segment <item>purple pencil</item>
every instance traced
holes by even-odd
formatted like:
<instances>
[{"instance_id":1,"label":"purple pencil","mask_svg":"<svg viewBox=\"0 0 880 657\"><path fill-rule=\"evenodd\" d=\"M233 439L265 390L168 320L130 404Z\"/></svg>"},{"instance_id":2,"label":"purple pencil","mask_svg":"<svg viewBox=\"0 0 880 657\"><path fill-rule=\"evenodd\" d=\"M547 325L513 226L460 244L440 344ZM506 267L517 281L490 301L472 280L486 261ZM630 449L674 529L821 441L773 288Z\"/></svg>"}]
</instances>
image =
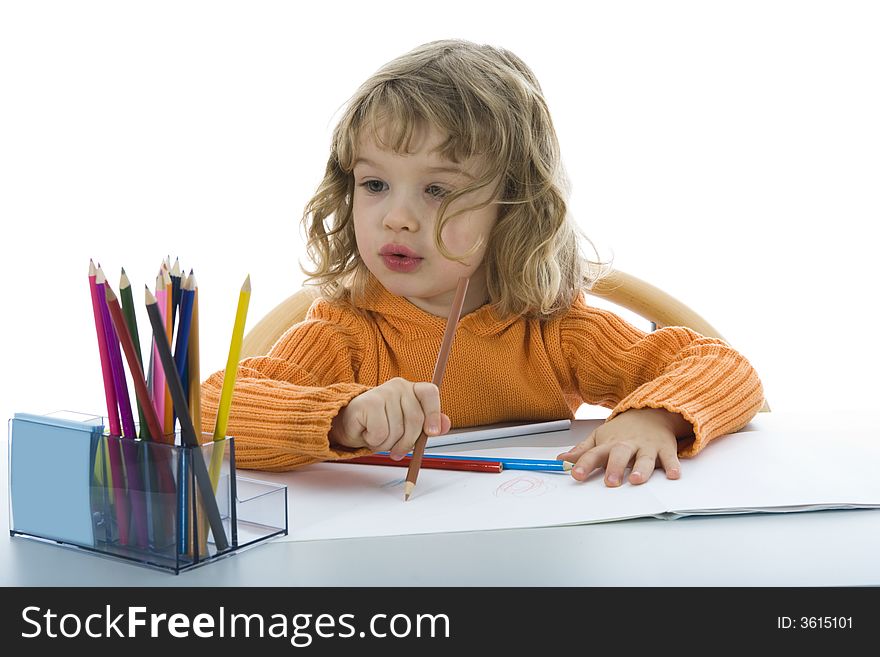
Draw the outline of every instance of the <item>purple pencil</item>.
<instances>
[{"instance_id":1,"label":"purple pencil","mask_svg":"<svg viewBox=\"0 0 880 657\"><path fill-rule=\"evenodd\" d=\"M128 482L128 496L131 502L137 542L139 546L146 547L148 541L146 511L143 482L137 462L137 448L133 441L137 435L134 422L122 358L119 339L114 328L107 303L105 288L110 286L99 264L97 269L96 282L99 293L99 304L107 341L111 367L114 379L122 423L123 437L128 439L121 442ZM120 542L123 542L123 532L120 526ZM111 446L111 455L115 451Z\"/></svg>"},{"instance_id":2,"label":"purple pencil","mask_svg":"<svg viewBox=\"0 0 880 657\"><path fill-rule=\"evenodd\" d=\"M97 269L96 282L98 286L99 297L98 301L101 311L102 322L104 327L111 369L115 386L117 401L122 422L122 433L115 434L135 439L136 434L127 383L123 366L119 340L114 329L107 305L104 288L107 284L105 276L99 264Z\"/></svg>"}]
</instances>

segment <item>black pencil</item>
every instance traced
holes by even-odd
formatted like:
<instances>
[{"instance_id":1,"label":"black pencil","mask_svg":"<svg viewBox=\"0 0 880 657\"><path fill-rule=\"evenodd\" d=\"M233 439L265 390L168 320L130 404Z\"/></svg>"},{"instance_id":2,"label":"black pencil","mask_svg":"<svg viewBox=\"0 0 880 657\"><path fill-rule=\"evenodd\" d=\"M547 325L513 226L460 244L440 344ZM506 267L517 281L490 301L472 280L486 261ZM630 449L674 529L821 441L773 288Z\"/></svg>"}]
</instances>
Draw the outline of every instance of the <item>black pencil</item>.
<instances>
[{"instance_id":1,"label":"black pencil","mask_svg":"<svg viewBox=\"0 0 880 657\"><path fill-rule=\"evenodd\" d=\"M179 375L176 368L155 297L150 293L149 288L145 286L146 307L153 331L156 346L166 378L178 419L181 425L181 437L184 444L192 449L192 467L205 509L218 551L226 551L229 546L208 472L189 412ZM186 486L185 482L179 482L179 486Z\"/></svg>"}]
</instances>

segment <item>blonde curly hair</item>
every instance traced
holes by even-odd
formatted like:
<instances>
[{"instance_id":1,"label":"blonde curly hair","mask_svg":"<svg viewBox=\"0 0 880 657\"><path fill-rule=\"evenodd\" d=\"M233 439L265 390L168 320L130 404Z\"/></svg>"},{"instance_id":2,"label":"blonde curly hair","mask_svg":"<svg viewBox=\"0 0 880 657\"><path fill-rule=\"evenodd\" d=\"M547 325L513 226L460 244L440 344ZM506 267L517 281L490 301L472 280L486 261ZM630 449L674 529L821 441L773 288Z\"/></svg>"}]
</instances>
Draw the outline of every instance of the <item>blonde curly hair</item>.
<instances>
[{"instance_id":1,"label":"blonde curly hair","mask_svg":"<svg viewBox=\"0 0 880 657\"><path fill-rule=\"evenodd\" d=\"M328 298L357 300L369 274L358 252L352 215L353 169L360 137L368 133L378 144L399 154L408 153L415 133L423 126L434 126L446 139L437 150L442 157L457 163L478 155L486 165L477 180L445 197L439 209L433 235L438 249L446 258L461 259L463 254L449 254L440 236L444 225L456 216L486 206L470 207L447 215L448 206L458 198L495 183L491 202L499 205L498 219L490 234L484 260L489 300L500 316L521 315L545 319L568 308L582 288L591 286L603 273L602 262L585 259L581 253L582 237L567 210L568 185L562 165L557 137L538 79L521 59L507 50L460 40L444 40L427 43L391 61L364 82L348 102L334 132L324 178L302 214L308 254L315 268L303 268L310 284L317 284Z\"/></svg>"}]
</instances>

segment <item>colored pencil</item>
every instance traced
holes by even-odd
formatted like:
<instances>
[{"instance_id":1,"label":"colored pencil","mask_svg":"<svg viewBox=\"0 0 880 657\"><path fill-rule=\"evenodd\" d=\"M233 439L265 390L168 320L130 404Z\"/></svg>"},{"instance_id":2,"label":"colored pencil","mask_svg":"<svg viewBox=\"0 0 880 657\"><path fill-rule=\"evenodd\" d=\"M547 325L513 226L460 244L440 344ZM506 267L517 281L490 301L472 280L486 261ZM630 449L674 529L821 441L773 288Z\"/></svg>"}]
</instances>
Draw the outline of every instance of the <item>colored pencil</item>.
<instances>
[{"instance_id":1,"label":"colored pencil","mask_svg":"<svg viewBox=\"0 0 880 657\"><path fill-rule=\"evenodd\" d=\"M181 380L186 395L187 386L184 379L184 372L188 354L188 345L191 326L192 310L192 303L193 291L188 287L189 279L181 283L180 296L181 294L179 320L177 326L177 334L174 349L174 359L176 368Z\"/></svg>"},{"instance_id":2,"label":"colored pencil","mask_svg":"<svg viewBox=\"0 0 880 657\"><path fill-rule=\"evenodd\" d=\"M107 344L100 307L96 280L97 272L94 262L90 259L89 276L90 291L99 349L99 353L107 408L107 415L111 433L119 435L120 431L115 388L110 367L109 354L107 348Z\"/></svg>"},{"instance_id":3,"label":"colored pencil","mask_svg":"<svg viewBox=\"0 0 880 657\"><path fill-rule=\"evenodd\" d=\"M176 257L173 268L169 272L172 284L171 319L172 330L174 329L176 314L179 309L182 291L182 283L181 270L179 265L179 261Z\"/></svg>"},{"instance_id":4,"label":"colored pencil","mask_svg":"<svg viewBox=\"0 0 880 657\"><path fill-rule=\"evenodd\" d=\"M165 392L166 388L164 371L160 365L157 347L153 339L152 356L153 365L152 380L152 397L153 401L162 431L162 433L158 439L162 440L166 436L170 436L171 442L173 442L173 432L166 432L165 423ZM160 300L158 305L161 314L164 307L165 295L164 280L160 273L156 278L156 298Z\"/></svg>"},{"instance_id":5,"label":"colored pencil","mask_svg":"<svg viewBox=\"0 0 880 657\"><path fill-rule=\"evenodd\" d=\"M165 312L162 316L166 331L166 335L169 346L173 343L173 325L172 310L173 288L168 267L163 267L161 273L165 290ZM175 431L175 427L173 407L168 379L169 375L166 371L165 376L165 407L163 424L166 432L173 435Z\"/></svg>"},{"instance_id":6,"label":"colored pencil","mask_svg":"<svg viewBox=\"0 0 880 657\"><path fill-rule=\"evenodd\" d=\"M241 287L226 366L213 436L215 441L225 438L230 410L233 391L241 349L247 312L251 293L251 285L249 274Z\"/></svg>"},{"instance_id":7,"label":"colored pencil","mask_svg":"<svg viewBox=\"0 0 880 657\"><path fill-rule=\"evenodd\" d=\"M117 493L124 490L129 493L116 497L117 524L120 544L130 545L130 517L128 512L131 511L134 518L136 542L139 546L146 547L146 530L144 510L138 502L137 494L132 494L135 480L128 474L137 468L136 452L126 448L125 441L108 441L108 451L112 461L121 449L124 463L124 471L121 465L118 471L118 480ZM129 396L127 383L121 357L119 339L111 319L105 295L109 287L104 273L99 263L96 274L96 281L99 297L99 304L114 382L121 423L121 433L115 434L116 438L135 438L136 434ZM125 517L120 524L119 519L120 507L124 510Z\"/></svg>"},{"instance_id":8,"label":"colored pencil","mask_svg":"<svg viewBox=\"0 0 880 657\"><path fill-rule=\"evenodd\" d=\"M165 327L160 315L156 299L145 286L145 295L146 305L159 355L174 402L181 425L181 440L184 445L193 449L185 450L191 454L193 472L218 551L226 551L229 546L207 468L197 440L183 392L181 383L175 367L169 344L164 332ZM179 482L180 487L186 482Z\"/></svg>"},{"instance_id":9,"label":"colored pencil","mask_svg":"<svg viewBox=\"0 0 880 657\"><path fill-rule=\"evenodd\" d=\"M455 296L450 309L440 349L435 364L432 381L435 386L440 387L448 358L462 309L468 285L468 278L462 277L458 282ZM416 485L418 475L427 441L427 435L422 431L413 448L413 457L409 464L405 487L405 502L409 499Z\"/></svg>"},{"instance_id":10,"label":"colored pencil","mask_svg":"<svg viewBox=\"0 0 880 657\"><path fill-rule=\"evenodd\" d=\"M215 425L213 436L214 442L225 439L238 364L251 292L251 283L249 273L241 287L236 312L232 334ZM225 450L216 449L216 445L212 455L210 472L212 484L216 490L222 464L222 458Z\"/></svg>"},{"instance_id":11,"label":"colored pencil","mask_svg":"<svg viewBox=\"0 0 880 657\"><path fill-rule=\"evenodd\" d=\"M201 444L204 439L202 432L200 391L199 327L198 308L198 284L191 268L190 275L193 292L192 309L192 315L188 347L187 370L187 377L189 381L188 400L192 419L197 438ZM207 554L207 539L208 527L207 518L202 513L198 529L199 554ZM212 476L212 489L216 492L216 484ZM233 532L232 545L236 545L235 535ZM214 458L212 452L211 463Z\"/></svg>"},{"instance_id":12,"label":"colored pencil","mask_svg":"<svg viewBox=\"0 0 880 657\"><path fill-rule=\"evenodd\" d=\"M151 397L152 384L150 375L144 377L144 367L130 281L123 267L120 278L120 298L122 310L131 343L130 347L140 368L139 373L132 362L124 336L120 335L121 343L128 362L134 384L139 420L139 437L145 441L168 442ZM161 544L169 532L171 524L167 506L160 502L160 495L173 494L175 489L172 472L170 468L170 451L160 448L152 448L142 442L139 446L138 461L146 490L153 493L147 496L152 503L147 506L148 526L151 530L151 540L153 544ZM153 366L152 349L150 349L149 368ZM108 300L112 319L113 313L113 302Z\"/></svg>"},{"instance_id":13,"label":"colored pencil","mask_svg":"<svg viewBox=\"0 0 880 657\"><path fill-rule=\"evenodd\" d=\"M192 312L192 291L189 287L189 278L182 279L179 274L177 283L179 299L176 305L179 309L174 354L175 365L182 384L184 398L188 397L189 383L187 379L186 368ZM188 520L186 531L181 533L188 538L186 550L187 554L193 554L193 538L195 533L193 523L193 514L182 513L180 517ZM184 509L188 506L193 494L188 478L185 476L179 480L187 482L187 486L182 488L182 494L179 499ZM186 472L186 459L180 462ZM200 437L196 434L196 438Z\"/></svg>"},{"instance_id":14,"label":"colored pencil","mask_svg":"<svg viewBox=\"0 0 880 657\"><path fill-rule=\"evenodd\" d=\"M429 458L422 458L421 468L480 472L501 473L503 467L500 461ZM377 453L349 459L329 461L327 463L378 465L408 467L412 459L408 456L396 462L388 455Z\"/></svg>"},{"instance_id":15,"label":"colored pencil","mask_svg":"<svg viewBox=\"0 0 880 657\"><path fill-rule=\"evenodd\" d=\"M446 455L430 453L425 453L423 457L423 468L425 459L456 460L499 463L506 469L544 471L556 471L567 472L571 470L574 464L568 461L545 459L537 459L502 457L485 457L462 455ZM377 455L388 455L390 452L376 452Z\"/></svg>"},{"instance_id":16,"label":"colored pencil","mask_svg":"<svg viewBox=\"0 0 880 657\"><path fill-rule=\"evenodd\" d=\"M190 274L192 278L193 293L192 312L188 353L188 376L190 380L189 397L189 404L193 422L197 437L201 443L203 439L202 432L200 390L199 327L198 298L198 284L191 269Z\"/></svg>"},{"instance_id":17,"label":"colored pencil","mask_svg":"<svg viewBox=\"0 0 880 657\"><path fill-rule=\"evenodd\" d=\"M136 396L146 403L146 420L149 424L149 432L159 431L158 421L152 408L144 380L143 372L117 298L108 283L105 287L105 298L109 315L126 357L134 384ZM134 443L135 436L133 432L126 440L120 441L126 462L126 474L129 484L128 488L132 506L138 544L144 548L148 543L148 526L145 494L146 490L141 469L138 465L137 447Z\"/></svg>"},{"instance_id":18,"label":"colored pencil","mask_svg":"<svg viewBox=\"0 0 880 657\"><path fill-rule=\"evenodd\" d=\"M89 277L91 297L98 341L108 415L107 416L111 435L121 435L115 384L111 369L105 328L99 300L99 289L97 285L97 270L90 259ZM108 460L109 496L114 509L122 545L128 543L128 523L127 504L123 490L124 479L122 462L119 450L111 448L109 442L104 442L104 450Z\"/></svg>"},{"instance_id":19,"label":"colored pencil","mask_svg":"<svg viewBox=\"0 0 880 657\"><path fill-rule=\"evenodd\" d=\"M120 350L119 338L111 320L104 291L110 286L106 281L106 276L98 264L96 276L96 282L98 286L100 308L104 325L111 368L113 375L122 426L122 434L117 434L132 439L136 437L136 432L127 383Z\"/></svg>"},{"instance_id":20,"label":"colored pencil","mask_svg":"<svg viewBox=\"0 0 880 657\"><path fill-rule=\"evenodd\" d=\"M110 315L121 341L122 349L125 354L132 377L137 398L140 400L149 433L162 437L161 427L147 389L141 364L137 356L137 351L132 338L128 332L124 330L125 326L125 320L119 307L119 303L112 289L107 285L105 293Z\"/></svg>"},{"instance_id":21,"label":"colored pencil","mask_svg":"<svg viewBox=\"0 0 880 657\"><path fill-rule=\"evenodd\" d=\"M140 346L139 333L137 325L135 309L132 296L131 285L124 269L122 267L119 287L122 311L125 319L125 324L132 343L137 360L143 373L143 361ZM146 440L152 439L151 428L148 424L142 407L143 401L136 393L136 401L139 424L139 438ZM129 363L130 370L134 375L134 371ZM161 437L157 436L157 440Z\"/></svg>"}]
</instances>

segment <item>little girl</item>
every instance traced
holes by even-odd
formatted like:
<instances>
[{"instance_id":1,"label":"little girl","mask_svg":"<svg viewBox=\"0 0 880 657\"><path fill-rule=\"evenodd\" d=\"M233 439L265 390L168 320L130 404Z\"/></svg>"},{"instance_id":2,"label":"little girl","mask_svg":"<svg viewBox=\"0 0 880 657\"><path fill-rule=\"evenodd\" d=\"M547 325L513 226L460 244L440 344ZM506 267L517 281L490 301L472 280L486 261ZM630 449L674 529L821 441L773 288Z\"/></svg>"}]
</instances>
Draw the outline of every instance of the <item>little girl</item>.
<instances>
[{"instance_id":1,"label":"little girl","mask_svg":"<svg viewBox=\"0 0 880 657\"><path fill-rule=\"evenodd\" d=\"M571 417L583 402L613 409L607 421L581 443L557 457L575 463L571 476L584 481L596 468L604 468L606 486L621 485L627 467L632 485L645 482L659 463L669 479L680 477L679 455L693 456L715 437L742 428L764 403L760 380L746 359L720 340L706 338L684 327L668 327L646 334L611 313L588 306L582 290L595 280L595 268L581 256L577 229L567 211L564 179L556 135L540 86L530 69L510 51L461 41L441 41L425 44L387 64L358 89L335 129L324 179L303 213L314 269L305 272L323 291L303 322L289 328L265 357L249 358L239 364L228 429L237 441L237 464L247 469L286 470L309 463L387 450L398 460L411 450L421 431L433 437L452 427ZM441 390L429 382L459 277L470 277L468 291ZM224 374L218 371L203 384L203 426L213 426Z\"/></svg>"}]
</instances>

